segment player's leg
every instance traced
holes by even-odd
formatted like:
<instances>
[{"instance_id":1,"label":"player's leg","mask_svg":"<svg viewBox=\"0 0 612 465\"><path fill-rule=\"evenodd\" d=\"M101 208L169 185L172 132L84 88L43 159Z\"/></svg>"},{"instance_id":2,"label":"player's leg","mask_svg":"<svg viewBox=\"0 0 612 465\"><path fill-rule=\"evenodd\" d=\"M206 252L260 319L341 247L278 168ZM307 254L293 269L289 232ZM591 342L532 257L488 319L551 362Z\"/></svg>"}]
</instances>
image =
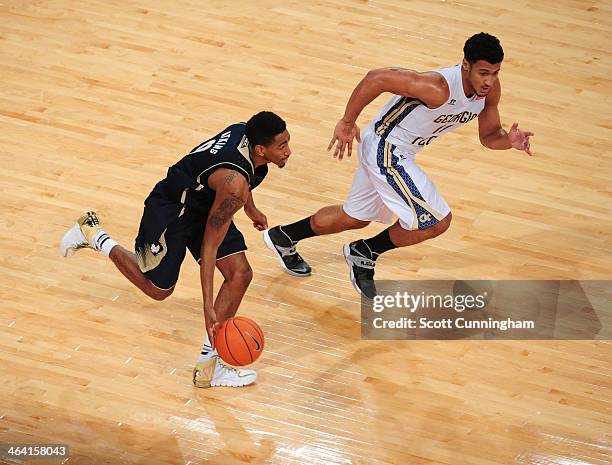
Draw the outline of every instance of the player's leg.
<instances>
[{"instance_id":1,"label":"player's leg","mask_svg":"<svg viewBox=\"0 0 612 465\"><path fill-rule=\"evenodd\" d=\"M403 247L417 244L429 239L435 238L445 232L450 226L452 218L452 213L449 212L442 220L424 229L411 230L404 228L399 220L392 226L388 230L388 234L391 241L395 247ZM370 241L372 247L376 248L371 239L365 240L365 242ZM379 255L385 251L381 250L378 254Z\"/></svg>"},{"instance_id":2,"label":"player's leg","mask_svg":"<svg viewBox=\"0 0 612 465\"><path fill-rule=\"evenodd\" d=\"M297 276L308 276L311 271L310 267L297 252L296 245L299 241L313 236L336 233L352 229L358 229L367 226L371 220L380 220L378 212L382 204L375 194L364 167L360 164L355 174L351 190L347 202L343 205L335 205L322 208L313 215L291 224L277 226L264 232L264 241L269 248L277 253L282 267L287 273Z\"/></svg>"},{"instance_id":3,"label":"player's leg","mask_svg":"<svg viewBox=\"0 0 612 465\"><path fill-rule=\"evenodd\" d=\"M252 279L253 273L244 252L237 252L217 260L217 266L224 278L223 282L216 297L214 305L218 321L222 322L229 318L233 317L236 313L244 295Z\"/></svg>"},{"instance_id":4,"label":"player's leg","mask_svg":"<svg viewBox=\"0 0 612 465\"><path fill-rule=\"evenodd\" d=\"M348 230L364 228L371 222L355 218L346 213L342 205L333 205L322 208L310 217L310 224L315 235L323 235L332 234ZM290 225L282 229L290 228Z\"/></svg>"},{"instance_id":5,"label":"player's leg","mask_svg":"<svg viewBox=\"0 0 612 465\"><path fill-rule=\"evenodd\" d=\"M380 255L395 248L413 245L438 236L449 228L452 217L449 207L425 172L418 167L409 156L402 160L394 154L395 147L381 142L381 153L378 159L378 164L369 171L370 177L379 197L391 212L400 218L396 223L372 238L358 240L344 246L343 252L350 269L351 280L355 288L364 296L372 298L377 294L373 279L375 262Z\"/></svg>"},{"instance_id":6,"label":"player's leg","mask_svg":"<svg viewBox=\"0 0 612 465\"><path fill-rule=\"evenodd\" d=\"M95 212L88 212L77 220L77 224L66 233L61 241L60 250L61 255L65 257L73 255L76 251L82 248L90 248L96 251L105 253L123 275L146 295L156 300L163 300L172 294L185 251L185 245L175 244L168 250L164 239L163 251L161 244L153 247L160 247L159 254L149 250L150 245L146 245L147 251L141 250L141 256L150 255L148 267L143 268L134 253L127 250L114 241L102 227L100 220ZM139 235L141 239L145 226L145 217L143 214Z\"/></svg>"},{"instance_id":7,"label":"player's leg","mask_svg":"<svg viewBox=\"0 0 612 465\"><path fill-rule=\"evenodd\" d=\"M118 244L109 252L109 257L121 273L138 288L148 296L159 301L163 300L172 294L174 286L167 289L162 289L153 284L140 269L138 265L136 255Z\"/></svg>"},{"instance_id":8,"label":"player's leg","mask_svg":"<svg viewBox=\"0 0 612 465\"><path fill-rule=\"evenodd\" d=\"M247 248L242 234L232 222L225 237L218 250L216 266L220 271L224 279L216 298L214 305L218 321L222 322L229 318L234 316L252 279L252 271L244 253ZM206 333L203 347L193 372L193 384L198 387L211 387L220 386L239 387L251 384L256 380L257 375L254 370L232 368L222 362L210 343ZM201 245L203 239L204 223L202 223L200 231L194 235L188 245L189 250L199 264Z\"/></svg>"},{"instance_id":9,"label":"player's leg","mask_svg":"<svg viewBox=\"0 0 612 465\"><path fill-rule=\"evenodd\" d=\"M413 245L438 236L447 230L451 222L452 216L450 212L437 223L424 229L410 230L405 228L399 220L392 226L371 238L358 240L344 245L343 252L350 270L351 281L357 291L372 300L376 294L374 279L374 269L377 258L382 254L393 249Z\"/></svg>"}]
</instances>

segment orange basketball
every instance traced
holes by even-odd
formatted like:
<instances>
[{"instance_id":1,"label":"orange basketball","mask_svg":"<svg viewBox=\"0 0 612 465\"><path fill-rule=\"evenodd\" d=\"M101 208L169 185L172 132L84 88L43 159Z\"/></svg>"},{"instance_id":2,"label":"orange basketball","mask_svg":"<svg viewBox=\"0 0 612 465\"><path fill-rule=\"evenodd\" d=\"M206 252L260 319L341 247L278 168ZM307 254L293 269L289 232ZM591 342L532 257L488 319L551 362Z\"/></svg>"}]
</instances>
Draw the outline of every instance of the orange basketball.
<instances>
[{"instance_id":1,"label":"orange basketball","mask_svg":"<svg viewBox=\"0 0 612 465\"><path fill-rule=\"evenodd\" d=\"M217 352L223 361L235 366L242 366L250 364L257 360L263 351L264 345L264 335L262 330L252 319L244 317L238 316L224 321L217 333L215 344Z\"/></svg>"}]
</instances>

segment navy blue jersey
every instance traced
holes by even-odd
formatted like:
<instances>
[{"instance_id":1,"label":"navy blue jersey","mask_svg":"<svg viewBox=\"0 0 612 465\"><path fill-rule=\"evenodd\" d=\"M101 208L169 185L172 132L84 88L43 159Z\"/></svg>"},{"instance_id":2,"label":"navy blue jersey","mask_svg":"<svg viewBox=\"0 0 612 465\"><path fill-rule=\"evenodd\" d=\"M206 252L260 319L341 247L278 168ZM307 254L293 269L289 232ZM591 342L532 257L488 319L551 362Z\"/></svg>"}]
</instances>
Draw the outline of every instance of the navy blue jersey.
<instances>
[{"instance_id":1,"label":"navy blue jersey","mask_svg":"<svg viewBox=\"0 0 612 465\"><path fill-rule=\"evenodd\" d=\"M249 154L249 143L245 133L246 123L238 123L230 126L193 149L184 157L168 169L166 178L157 183L145 201L145 209L136 246L136 250L146 250L148 243L165 247L164 236L168 226L186 214L191 218L201 217L203 229L215 197L215 193L207 184L208 178L216 169L225 168L236 171L246 179L251 190L261 183L268 171L267 165L262 165L255 169Z\"/></svg>"},{"instance_id":2,"label":"navy blue jersey","mask_svg":"<svg viewBox=\"0 0 612 465\"><path fill-rule=\"evenodd\" d=\"M260 184L268 172L268 167L264 164L255 169L249 154L249 142L245 133L246 123L238 123L229 126L218 134L202 143L193 149L184 157L168 169L166 178L156 185L151 195L161 194L164 198L180 207L185 206L207 214L211 207L214 200L215 193L208 185L208 178L216 169L225 168L233 170L244 176L251 190Z\"/></svg>"}]
</instances>

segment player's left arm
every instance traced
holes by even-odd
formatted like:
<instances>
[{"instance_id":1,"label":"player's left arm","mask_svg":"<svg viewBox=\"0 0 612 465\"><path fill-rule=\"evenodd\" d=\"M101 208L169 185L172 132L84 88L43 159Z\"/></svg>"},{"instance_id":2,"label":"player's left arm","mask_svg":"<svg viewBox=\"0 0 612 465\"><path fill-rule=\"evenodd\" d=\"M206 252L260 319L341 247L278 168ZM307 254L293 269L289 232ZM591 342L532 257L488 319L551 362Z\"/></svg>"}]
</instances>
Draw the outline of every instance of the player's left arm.
<instances>
[{"instance_id":1,"label":"player's left arm","mask_svg":"<svg viewBox=\"0 0 612 465\"><path fill-rule=\"evenodd\" d=\"M205 322L210 342L214 345L214 338L220 323L217 319L213 296L213 279L218 249L226 235L234 214L245 205L248 194L248 184L245 178L236 171L225 168L219 168L208 177L208 186L215 191L215 197L207 219L200 254L200 276L202 288Z\"/></svg>"},{"instance_id":2,"label":"player's left arm","mask_svg":"<svg viewBox=\"0 0 612 465\"><path fill-rule=\"evenodd\" d=\"M532 132L519 130L517 122L513 124L509 132L502 129L498 107L501 95L501 86L498 79L485 99L485 107L478 117L479 125L479 136L482 145L490 149L499 150L503 150L513 148L524 151L531 156L529 137L534 135Z\"/></svg>"},{"instance_id":3,"label":"player's left arm","mask_svg":"<svg viewBox=\"0 0 612 465\"><path fill-rule=\"evenodd\" d=\"M244 206L245 213L253 223L253 225L257 230L262 231L268 228L268 224L266 215L258 209L255 205L252 193L250 191L247 200Z\"/></svg>"}]
</instances>

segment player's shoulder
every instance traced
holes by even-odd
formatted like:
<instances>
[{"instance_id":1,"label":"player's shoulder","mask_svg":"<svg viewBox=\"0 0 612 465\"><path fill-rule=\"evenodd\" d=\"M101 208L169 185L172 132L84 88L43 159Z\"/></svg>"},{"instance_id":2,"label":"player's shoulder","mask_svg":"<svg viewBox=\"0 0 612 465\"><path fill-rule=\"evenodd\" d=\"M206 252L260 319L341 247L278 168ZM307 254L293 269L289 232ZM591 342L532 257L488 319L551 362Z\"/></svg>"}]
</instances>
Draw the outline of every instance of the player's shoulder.
<instances>
[{"instance_id":1,"label":"player's shoulder","mask_svg":"<svg viewBox=\"0 0 612 465\"><path fill-rule=\"evenodd\" d=\"M434 71L427 71L418 73L421 85L425 87L427 99L427 104L430 108L434 107L438 107L444 104L450 97L450 88L447 80L440 72Z\"/></svg>"},{"instance_id":2,"label":"player's shoulder","mask_svg":"<svg viewBox=\"0 0 612 465\"><path fill-rule=\"evenodd\" d=\"M225 162L235 166L238 170L247 174L249 179L253 177L254 168L250 153L250 145L246 133L246 123L238 123L228 126L222 136L227 141L220 152L221 159Z\"/></svg>"},{"instance_id":3,"label":"player's shoulder","mask_svg":"<svg viewBox=\"0 0 612 465\"><path fill-rule=\"evenodd\" d=\"M236 123L230 124L227 129L228 130L235 131L238 133L245 133L246 131L246 122L238 122Z\"/></svg>"},{"instance_id":4,"label":"player's shoulder","mask_svg":"<svg viewBox=\"0 0 612 465\"><path fill-rule=\"evenodd\" d=\"M229 125L218 133L217 137L225 138L229 138L231 140L240 139L246 132L246 123L242 122L234 123Z\"/></svg>"},{"instance_id":5,"label":"player's shoulder","mask_svg":"<svg viewBox=\"0 0 612 465\"><path fill-rule=\"evenodd\" d=\"M217 192L221 191L226 192L245 192L249 190L250 178L244 170L238 169L238 167L225 164L222 165L215 168L210 174L207 179L208 186Z\"/></svg>"},{"instance_id":6,"label":"player's shoulder","mask_svg":"<svg viewBox=\"0 0 612 465\"><path fill-rule=\"evenodd\" d=\"M217 135L218 140L223 146L223 153L230 155L240 155L248 145L248 141L246 138L246 123L235 123L229 125Z\"/></svg>"}]
</instances>

